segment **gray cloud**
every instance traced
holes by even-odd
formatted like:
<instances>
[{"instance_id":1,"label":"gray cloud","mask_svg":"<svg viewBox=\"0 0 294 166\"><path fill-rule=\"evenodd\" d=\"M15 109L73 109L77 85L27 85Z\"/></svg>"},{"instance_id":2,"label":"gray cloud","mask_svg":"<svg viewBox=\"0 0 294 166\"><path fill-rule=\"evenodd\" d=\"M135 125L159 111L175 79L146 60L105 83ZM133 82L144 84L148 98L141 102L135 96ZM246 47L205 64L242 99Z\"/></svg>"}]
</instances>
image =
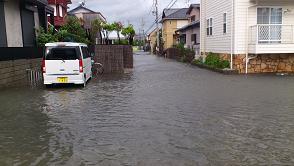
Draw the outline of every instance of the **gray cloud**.
<instances>
[{"instance_id":1,"label":"gray cloud","mask_svg":"<svg viewBox=\"0 0 294 166\"><path fill-rule=\"evenodd\" d=\"M141 28L142 20L143 19L145 24L144 28L145 30L151 26L155 19L155 16L153 15L151 11L152 11L153 0L86 0L86 7L90 9L95 11L100 12L105 16L108 22L119 21L124 22L122 23L126 24L130 23L134 25L137 30ZM163 8L164 8L168 5L171 0L158 0L159 2L160 11L159 12L161 13ZM178 0L178 2L172 7L187 7L186 0ZM71 10L72 9L77 6L80 4L78 3L82 1L83 0L72 0L73 4L69 6ZM190 2L194 3L198 3L200 1L198 0L193 0Z\"/></svg>"}]
</instances>

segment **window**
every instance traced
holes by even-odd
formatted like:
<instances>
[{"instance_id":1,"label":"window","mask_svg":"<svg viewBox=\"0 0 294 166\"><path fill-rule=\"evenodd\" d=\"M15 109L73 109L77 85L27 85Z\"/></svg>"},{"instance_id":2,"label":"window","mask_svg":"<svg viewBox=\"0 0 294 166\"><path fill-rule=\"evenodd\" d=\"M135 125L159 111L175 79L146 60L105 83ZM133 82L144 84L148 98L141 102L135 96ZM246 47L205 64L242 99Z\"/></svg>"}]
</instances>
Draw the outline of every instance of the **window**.
<instances>
[{"instance_id":1,"label":"window","mask_svg":"<svg viewBox=\"0 0 294 166\"><path fill-rule=\"evenodd\" d=\"M213 27L211 26L213 26L212 22L213 24L213 19L211 18L209 19L207 19L207 36L212 36L213 32L212 34Z\"/></svg>"},{"instance_id":2,"label":"window","mask_svg":"<svg viewBox=\"0 0 294 166\"><path fill-rule=\"evenodd\" d=\"M62 17L63 17L63 8L60 4L59 6L59 16Z\"/></svg>"},{"instance_id":3,"label":"window","mask_svg":"<svg viewBox=\"0 0 294 166\"><path fill-rule=\"evenodd\" d=\"M226 34L227 32L227 13L224 13L223 16L223 33Z\"/></svg>"},{"instance_id":4,"label":"window","mask_svg":"<svg viewBox=\"0 0 294 166\"><path fill-rule=\"evenodd\" d=\"M186 34L182 34L181 36L180 34L180 43L182 44L186 44Z\"/></svg>"},{"instance_id":5,"label":"window","mask_svg":"<svg viewBox=\"0 0 294 166\"><path fill-rule=\"evenodd\" d=\"M192 44L196 45L197 43L197 34L192 34L191 36L191 40Z\"/></svg>"},{"instance_id":6,"label":"window","mask_svg":"<svg viewBox=\"0 0 294 166\"><path fill-rule=\"evenodd\" d=\"M192 16L191 17L191 22L194 22L196 20L196 16L194 15Z\"/></svg>"},{"instance_id":7,"label":"window","mask_svg":"<svg viewBox=\"0 0 294 166\"><path fill-rule=\"evenodd\" d=\"M282 25L283 13L283 9L281 8L273 8L265 7L263 8L257 8L257 14L258 34L258 42L261 43L281 43L282 35Z\"/></svg>"},{"instance_id":8,"label":"window","mask_svg":"<svg viewBox=\"0 0 294 166\"><path fill-rule=\"evenodd\" d=\"M83 59L85 59L91 57L91 56L87 47L81 47L83 55Z\"/></svg>"},{"instance_id":9,"label":"window","mask_svg":"<svg viewBox=\"0 0 294 166\"><path fill-rule=\"evenodd\" d=\"M78 57L80 57L78 53L78 47L51 47L53 48L48 48L48 51L46 55L46 60L72 60L81 59Z\"/></svg>"},{"instance_id":10,"label":"window","mask_svg":"<svg viewBox=\"0 0 294 166\"><path fill-rule=\"evenodd\" d=\"M258 8L257 11L257 24L282 24L282 12L283 14L282 8Z\"/></svg>"}]
</instances>

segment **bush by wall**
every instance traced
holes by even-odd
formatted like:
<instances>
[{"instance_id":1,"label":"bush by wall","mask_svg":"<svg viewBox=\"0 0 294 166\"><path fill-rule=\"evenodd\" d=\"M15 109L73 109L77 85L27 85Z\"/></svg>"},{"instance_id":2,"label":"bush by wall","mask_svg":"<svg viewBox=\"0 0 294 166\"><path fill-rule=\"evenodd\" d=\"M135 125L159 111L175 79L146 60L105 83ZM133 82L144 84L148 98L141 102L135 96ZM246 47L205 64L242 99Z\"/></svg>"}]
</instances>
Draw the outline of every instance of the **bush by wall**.
<instances>
[{"instance_id":1,"label":"bush by wall","mask_svg":"<svg viewBox=\"0 0 294 166\"><path fill-rule=\"evenodd\" d=\"M221 69L229 68L230 66L230 62L226 60L221 60L221 59L218 54L213 53L209 53L206 58L204 64L211 67Z\"/></svg>"},{"instance_id":2,"label":"bush by wall","mask_svg":"<svg viewBox=\"0 0 294 166\"><path fill-rule=\"evenodd\" d=\"M195 52L192 50L184 47L184 44L180 43L176 45L175 44L174 48L178 49L180 54L179 53L180 60L181 62L188 63L192 62L195 56Z\"/></svg>"}]
</instances>

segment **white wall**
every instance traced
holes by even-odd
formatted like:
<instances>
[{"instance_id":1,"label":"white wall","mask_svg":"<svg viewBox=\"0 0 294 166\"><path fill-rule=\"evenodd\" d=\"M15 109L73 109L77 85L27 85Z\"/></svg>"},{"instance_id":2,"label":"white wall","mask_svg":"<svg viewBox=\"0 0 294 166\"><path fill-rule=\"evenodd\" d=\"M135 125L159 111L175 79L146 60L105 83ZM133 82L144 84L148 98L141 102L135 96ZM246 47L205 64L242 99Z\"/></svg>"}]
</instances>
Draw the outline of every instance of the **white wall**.
<instances>
[{"instance_id":1,"label":"white wall","mask_svg":"<svg viewBox=\"0 0 294 166\"><path fill-rule=\"evenodd\" d=\"M232 5L232 1L230 0L201 0L201 52L205 52L226 53L230 53L231 51L231 27ZM206 33L207 22L205 21L209 18L213 18L213 35L211 36L207 36ZM227 12L227 33L223 35L223 14Z\"/></svg>"},{"instance_id":2,"label":"white wall","mask_svg":"<svg viewBox=\"0 0 294 166\"><path fill-rule=\"evenodd\" d=\"M20 7L19 0L8 0L10 1L5 1L4 3L5 19L6 23L7 41L8 47L21 47L23 46L22 31L21 26Z\"/></svg>"},{"instance_id":3,"label":"white wall","mask_svg":"<svg viewBox=\"0 0 294 166\"><path fill-rule=\"evenodd\" d=\"M187 25L188 25L188 20L177 20L177 28L179 29Z\"/></svg>"},{"instance_id":4,"label":"white wall","mask_svg":"<svg viewBox=\"0 0 294 166\"><path fill-rule=\"evenodd\" d=\"M273 6L274 7L281 7L284 9L282 10L290 9L291 13L283 14L283 24L294 24L294 1L288 0L260 0L257 4L249 2L249 0L234 0L236 1L235 18L235 43L234 47L235 49L234 53L237 54L245 54L247 50L247 40L250 40L250 36L251 28L249 27L256 25L257 23L257 7L262 7L264 6L269 7ZM248 13L247 12L248 9ZM247 17L248 14L248 18Z\"/></svg>"}]
</instances>

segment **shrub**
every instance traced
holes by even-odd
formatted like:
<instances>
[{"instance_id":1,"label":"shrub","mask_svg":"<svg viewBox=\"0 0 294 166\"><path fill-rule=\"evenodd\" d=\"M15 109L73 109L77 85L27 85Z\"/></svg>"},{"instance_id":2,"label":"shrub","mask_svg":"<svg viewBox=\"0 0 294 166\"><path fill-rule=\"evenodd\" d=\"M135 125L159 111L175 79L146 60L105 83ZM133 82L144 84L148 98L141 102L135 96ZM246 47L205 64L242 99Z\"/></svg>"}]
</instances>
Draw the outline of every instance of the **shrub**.
<instances>
[{"instance_id":1,"label":"shrub","mask_svg":"<svg viewBox=\"0 0 294 166\"><path fill-rule=\"evenodd\" d=\"M221 65L221 69L230 68L230 62L227 60L223 60Z\"/></svg>"},{"instance_id":2,"label":"shrub","mask_svg":"<svg viewBox=\"0 0 294 166\"><path fill-rule=\"evenodd\" d=\"M179 49L180 53L179 58L180 56L180 61L185 63L190 62L194 59L195 52L193 50L186 48L185 48L183 43L179 43L179 44L172 46L175 48Z\"/></svg>"},{"instance_id":3,"label":"shrub","mask_svg":"<svg viewBox=\"0 0 294 166\"><path fill-rule=\"evenodd\" d=\"M121 39L120 43L119 40L115 40L114 43L114 44L119 45L128 45L129 44L128 40L122 39Z\"/></svg>"},{"instance_id":4,"label":"shrub","mask_svg":"<svg viewBox=\"0 0 294 166\"><path fill-rule=\"evenodd\" d=\"M200 58L198 59L194 59L191 63L195 65L199 64L203 64L202 59Z\"/></svg>"},{"instance_id":5,"label":"shrub","mask_svg":"<svg viewBox=\"0 0 294 166\"><path fill-rule=\"evenodd\" d=\"M206 58L205 63L207 65L214 68L224 69L225 68L229 68L230 66L230 62L226 60L221 60L221 59L218 54L213 53L209 53Z\"/></svg>"}]
</instances>

